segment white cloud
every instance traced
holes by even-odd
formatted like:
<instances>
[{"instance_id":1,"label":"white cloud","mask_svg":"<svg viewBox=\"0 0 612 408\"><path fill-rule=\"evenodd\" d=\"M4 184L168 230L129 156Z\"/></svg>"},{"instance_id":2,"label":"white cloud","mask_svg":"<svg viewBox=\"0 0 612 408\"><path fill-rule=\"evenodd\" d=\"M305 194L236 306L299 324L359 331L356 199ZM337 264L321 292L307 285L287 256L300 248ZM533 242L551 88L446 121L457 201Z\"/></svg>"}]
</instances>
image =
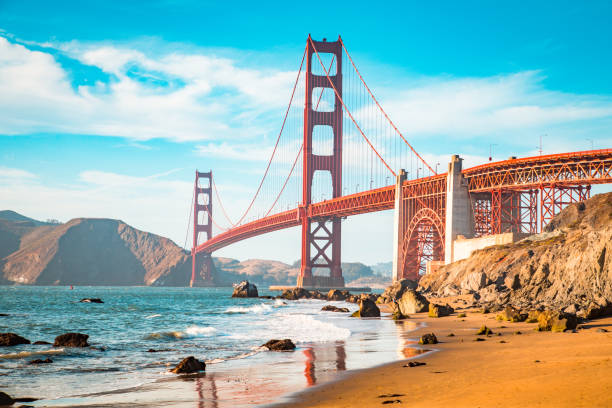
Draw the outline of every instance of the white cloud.
<instances>
[{"instance_id":1,"label":"white cloud","mask_svg":"<svg viewBox=\"0 0 612 408\"><path fill-rule=\"evenodd\" d=\"M37 176L27 171L20 169L11 168L0 166L0 180L13 180L21 182L32 180L37 178Z\"/></svg>"}]
</instances>

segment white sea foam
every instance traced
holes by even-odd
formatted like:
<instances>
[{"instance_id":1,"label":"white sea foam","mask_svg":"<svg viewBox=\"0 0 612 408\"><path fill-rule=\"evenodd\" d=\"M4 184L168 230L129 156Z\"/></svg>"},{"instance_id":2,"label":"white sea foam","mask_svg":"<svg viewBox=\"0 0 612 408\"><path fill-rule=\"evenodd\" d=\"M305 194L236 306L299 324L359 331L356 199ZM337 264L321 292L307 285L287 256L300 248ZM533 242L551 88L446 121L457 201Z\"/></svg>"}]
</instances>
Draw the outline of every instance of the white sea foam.
<instances>
[{"instance_id":1,"label":"white sea foam","mask_svg":"<svg viewBox=\"0 0 612 408\"><path fill-rule=\"evenodd\" d=\"M280 299L275 299L274 307L280 307L287 306L287 303Z\"/></svg>"},{"instance_id":2,"label":"white sea foam","mask_svg":"<svg viewBox=\"0 0 612 408\"><path fill-rule=\"evenodd\" d=\"M253 339L289 338L298 343L323 342L330 342L347 339L352 333L349 329L340 327L328 322L317 320L313 316L302 314L280 314L271 319L264 321L253 322L252 326L243 332L231 335L230 338L249 340Z\"/></svg>"},{"instance_id":3,"label":"white sea foam","mask_svg":"<svg viewBox=\"0 0 612 408\"><path fill-rule=\"evenodd\" d=\"M272 310L272 306L265 304L258 304L260 305L247 306L249 307L239 306L230 307L224 311L229 314L236 314L259 313L263 313Z\"/></svg>"},{"instance_id":4,"label":"white sea foam","mask_svg":"<svg viewBox=\"0 0 612 408\"><path fill-rule=\"evenodd\" d=\"M217 333L217 329L213 327L209 326L195 326L195 325L187 328L185 331L186 334L191 337L206 337L211 336Z\"/></svg>"},{"instance_id":5,"label":"white sea foam","mask_svg":"<svg viewBox=\"0 0 612 408\"><path fill-rule=\"evenodd\" d=\"M157 317L159 317L162 315L160 314L152 314L154 315L147 316L144 318L149 319Z\"/></svg>"},{"instance_id":6,"label":"white sea foam","mask_svg":"<svg viewBox=\"0 0 612 408\"><path fill-rule=\"evenodd\" d=\"M36 351L24 351L16 353L0 354L0 359L18 359L23 358L40 355L53 355L64 354L65 350L62 348L57 349L46 350Z\"/></svg>"}]
</instances>

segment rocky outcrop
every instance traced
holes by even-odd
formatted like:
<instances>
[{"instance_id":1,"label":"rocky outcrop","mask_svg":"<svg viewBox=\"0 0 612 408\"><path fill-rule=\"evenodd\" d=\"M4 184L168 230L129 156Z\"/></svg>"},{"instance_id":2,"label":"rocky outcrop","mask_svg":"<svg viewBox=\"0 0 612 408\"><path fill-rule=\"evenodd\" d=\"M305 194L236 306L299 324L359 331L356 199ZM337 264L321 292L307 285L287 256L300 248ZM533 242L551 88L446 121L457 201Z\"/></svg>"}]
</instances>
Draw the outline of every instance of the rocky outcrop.
<instances>
[{"instance_id":1,"label":"rocky outcrop","mask_svg":"<svg viewBox=\"0 0 612 408\"><path fill-rule=\"evenodd\" d=\"M538 313L538 325L537 329L540 331L545 331L562 332L566 330L572 330L576 328L577 324L577 319L575 315L557 311L546 310Z\"/></svg>"},{"instance_id":2,"label":"rocky outcrop","mask_svg":"<svg viewBox=\"0 0 612 408\"><path fill-rule=\"evenodd\" d=\"M56 337L53 346L56 347L90 347L87 341L89 337L88 335L80 333L66 333Z\"/></svg>"},{"instance_id":3,"label":"rocky outcrop","mask_svg":"<svg viewBox=\"0 0 612 408\"><path fill-rule=\"evenodd\" d=\"M417 286L417 282L412 280L406 279L402 279L393 283L393 284L386 288L382 295L381 294L379 298L378 303L392 303L397 300L401 298L404 293L406 289L416 290Z\"/></svg>"},{"instance_id":4,"label":"rocky outcrop","mask_svg":"<svg viewBox=\"0 0 612 408\"><path fill-rule=\"evenodd\" d=\"M284 290L280 296L282 299L291 300L305 299L309 299L313 297L312 293L305 289L300 287L295 287L297 288L288 289Z\"/></svg>"},{"instance_id":5,"label":"rocky outcrop","mask_svg":"<svg viewBox=\"0 0 612 408\"><path fill-rule=\"evenodd\" d=\"M289 339L277 340L279 339L272 339L261 346L266 348L271 351L291 351L296 348L295 344Z\"/></svg>"},{"instance_id":6,"label":"rocky outcrop","mask_svg":"<svg viewBox=\"0 0 612 408\"><path fill-rule=\"evenodd\" d=\"M15 400L7 394L3 392L0 391L0 407L5 406L10 406L14 404Z\"/></svg>"},{"instance_id":7,"label":"rocky outcrop","mask_svg":"<svg viewBox=\"0 0 612 408\"><path fill-rule=\"evenodd\" d=\"M380 310L374 301L373 301L368 298L362 298L359 303L359 310L352 314L353 317L380 317Z\"/></svg>"},{"instance_id":8,"label":"rocky outcrop","mask_svg":"<svg viewBox=\"0 0 612 408\"><path fill-rule=\"evenodd\" d=\"M430 299L460 293L473 295L477 302L493 310L510 305L522 315L531 310L567 310L583 317L596 317L612 314L612 192L595 196L582 203L571 204L554 218L543 233L531 236L514 244L493 246L475 252L468 258L440 268L436 271L421 278L418 289ZM515 313L509 320L518 320Z\"/></svg>"},{"instance_id":9,"label":"rocky outcrop","mask_svg":"<svg viewBox=\"0 0 612 408\"><path fill-rule=\"evenodd\" d=\"M175 368L169 371L176 374L185 374L199 372L205 370L206 366L205 362L200 361L192 356L184 358Z\"/></svg>"},{"instance_id":10,"label":"rocky outcrop","mask_svg":"<svg viewBox=\"0 0 612 408\"><path fill-rule=\"evenodd\" d=\"M428 311L429 301L422 295L418 292L412 289L406 288L404 292L400 299L398 299L397 304L402 314L406 315Z\"/></svg>"},{"instance_id":11,"label":"rocky outcrop","mask_svg":"<svg viewBox=\"0 0 612 408\"><path fill-rule=\"evenodd\" d=\"M23 344L31 344L30 340L24 338L14 333L0 333L0 346L13 346Z\"/></svg>"},{"instance_id":12,"label":"rocky outcrop","mask_svg":"<svg viewBox=\"0 0 612 408\"><path fill-rule=\"evenodd\" d=\"M243 281L234 286L232 297L246 298L253 297L258 297L258 291L256 285L251 283L248 281Z\"/></svg>"}]
</instances>

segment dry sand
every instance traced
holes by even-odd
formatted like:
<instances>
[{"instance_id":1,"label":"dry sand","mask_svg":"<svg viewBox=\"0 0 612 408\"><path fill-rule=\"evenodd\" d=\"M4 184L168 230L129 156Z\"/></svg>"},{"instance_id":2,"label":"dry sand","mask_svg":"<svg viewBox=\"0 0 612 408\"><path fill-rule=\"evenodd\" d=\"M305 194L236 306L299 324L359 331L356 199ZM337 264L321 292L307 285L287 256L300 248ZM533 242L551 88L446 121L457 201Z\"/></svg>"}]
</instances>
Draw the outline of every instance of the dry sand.
<instances>
[{"instance_id":1,"label":"dry sand","mask_svg":"<svg viewBox=\"0 0 612 408\"><path fill-rule=\"evenodd\" d=\"M411 360L427 363L418 367L405 367L407 360L356 372L340 380L307 390L297 395L294 401L278 406L297 407L376 407L384 406L437 407L612 407L612 318L599 319L580 325L576 333L535 332L536 324L501 322L495 321L495 313L483 314L469 311L463 320L455 315L442 318L430 318L423 314L412 315L411 320L425 322L427 326L409 334L416 337L429 332L435 333L441 343L431 347L439 351ZM490 337L474 335L483 323L496 333ZM485 341L475 341L476 337L485 338ZM609 330L604 333L597 329ZM454 337L447 336L454 332Z\"/></svg>"}]
</instances>

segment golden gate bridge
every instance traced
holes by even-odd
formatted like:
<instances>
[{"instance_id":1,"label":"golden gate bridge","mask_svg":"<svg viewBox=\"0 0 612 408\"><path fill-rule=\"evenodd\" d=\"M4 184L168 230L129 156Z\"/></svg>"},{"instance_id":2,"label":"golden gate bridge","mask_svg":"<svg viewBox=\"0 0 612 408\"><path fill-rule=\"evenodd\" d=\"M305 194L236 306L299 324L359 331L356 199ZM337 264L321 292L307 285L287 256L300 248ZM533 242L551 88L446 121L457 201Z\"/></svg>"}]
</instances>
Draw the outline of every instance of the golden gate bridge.
<instances>
[{"instance_id":1,"label":"golden gate bridge","mask_svg":"<svg viewBox=\"0 0 612 408\"><path fill-rule=\"evenodd\" d=\"M439 173L420 155L397 127L369 88L341 38L334 42L314 40L309 36L275 143L257 189L243 212L237 218L231 218L222 201L211 172L196 172L193 199L192 287L215 285L211 253L239 241L286 228L301 226L301 260L298 287L344 287L341 265L341 225L344 217L385 210L394 210L394 279L408 278L417 279L430 267L455 261L454 243L457 238L476 238L505 233L530 234L540 232L551 219L568 204L588 199L592 185L612 182L612 149L606 149L510 159L463 169L460 156L453 156L446 172ZM220 218L213 212L213 200L220 211ZM213 225L219 232L213 237Z\"/></svg>"}]
</instances>

